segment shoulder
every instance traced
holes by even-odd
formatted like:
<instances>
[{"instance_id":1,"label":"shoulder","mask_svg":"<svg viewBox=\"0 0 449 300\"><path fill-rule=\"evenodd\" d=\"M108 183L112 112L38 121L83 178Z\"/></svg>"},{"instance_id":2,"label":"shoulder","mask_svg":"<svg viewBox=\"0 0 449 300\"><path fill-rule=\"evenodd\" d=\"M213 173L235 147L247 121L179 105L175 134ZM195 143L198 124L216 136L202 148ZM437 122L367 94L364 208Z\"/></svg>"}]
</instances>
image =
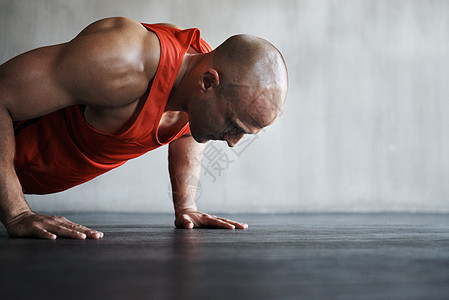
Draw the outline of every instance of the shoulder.
<instances>
[{"instance_id":1,"label":"shoulder","mask_svg":"<svg viewBox=\"0 0 449 300\"><path fill-rule=\"evenodd\" d=\"M184 28L178 25L173 24L169 23L157 23L157 25L161 25L165 26L170 27L181 30L184 30Z\"/></svg>"},{"instance_id":2,"label":"shoulder","mask_svg":"<svg viewBox=\"0 0 449 300\"><path fill-rule=\"evenodd\" d=\"M99 42L103 41L107 44L107 48L112 54L116 54L126 62L128 61L132 63L130 66L136 66L143 67L149 78L153 77L159 63L160 55L160 47L157 35L153 32L147 29L140 23L132 19L124 17L111 17L94 22L85 28L74 40L87 38L91 37L91 40L96 42L93 46L103 46Z\"/></svg>"},{"instance_id":3,"label":"shoulder","mask_svg":"<svg viewBox=\"0 0 449 300\"><path fill-rule=\"evenodd\" d=\"M91 34L100 33L133 31L134 32L145 32L143 25L135 20L129 18L123 17L110 17L103 19L99 20L92 23L83 29L75 38L86 36Z\"/></svg>"},{"instance_id":4,"label":"shoulder","mask_svg":"<svg viewBox=\"0 0 449 300\"><path fill-rule=\"evenodd\" d=\"M102 99L107 99L108 103L103 104L117 106L125 105L130 101L134 101L145 93L149 83L156 73L160 58L160 46L157 36L138 22L127 18L118 17L100 20L89 25L77 35L74 39L67 43L59 61L58 73L62 73L59 77L78 98L83 100L92 99L95 103L85 103L102 105Z\"/></svg>"},{"instance_id":5,"label":"shoulder","mask_svg":"<svg viewBox=\"0 0 449 300\"><path fill-rule=\"evenodd\" d=\"M132 19L124 17L111 17L94 22L81 31L71 42L76 43L86 41L91 41L91 47L98 48L103 51L106 49L109 53L117 55L121 62L133 62L128 66L137 65L141 67L145 67L145 70L151 78L159 62L159 57L160 47L158 39L155 33L146 29L142 24Z\"/></svg>"}]
</instances>

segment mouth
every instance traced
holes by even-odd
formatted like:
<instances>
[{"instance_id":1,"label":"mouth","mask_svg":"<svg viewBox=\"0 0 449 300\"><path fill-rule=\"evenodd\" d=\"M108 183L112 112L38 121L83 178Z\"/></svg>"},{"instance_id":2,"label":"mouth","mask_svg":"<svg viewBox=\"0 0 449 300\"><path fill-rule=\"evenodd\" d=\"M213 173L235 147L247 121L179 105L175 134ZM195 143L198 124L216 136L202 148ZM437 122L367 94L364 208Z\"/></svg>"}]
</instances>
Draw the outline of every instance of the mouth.
<instances>
[{"instance_id":1,"label":"mouth","mask_svg":"<svg viewBox=\"0 0 449 300\"><path fill-rule=\"evenodd\" d=\"M202 143L205 143L211 140L215 140L215 137L212 135L207 135L202 138Z\"/></svg>"}]
</instances>

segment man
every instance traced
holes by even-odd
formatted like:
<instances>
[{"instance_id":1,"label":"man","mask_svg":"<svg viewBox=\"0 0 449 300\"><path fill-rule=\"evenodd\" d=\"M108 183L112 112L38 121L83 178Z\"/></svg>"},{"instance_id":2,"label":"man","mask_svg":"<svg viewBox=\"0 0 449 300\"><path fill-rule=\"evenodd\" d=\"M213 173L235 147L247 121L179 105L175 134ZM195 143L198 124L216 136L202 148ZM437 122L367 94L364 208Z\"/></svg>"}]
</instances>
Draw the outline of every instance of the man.
<instances>
[{"instance_id":1,"label":"man","mask_svg":"<svg viewBox=\"0 0 449 300\"><path fill-rule=\"evenodd\" d=\"M150 25L123 18L109 18L92 23L70 42L36 49L16 57L0 66L0 217L10 236L54 239L58 236L74 238L103 238L102 233L71 222L62 217L42 215L31 212L23 193L47 194L64 190L87 181L157 147L169 143L169 166L175 212L175 225L180 228L206 227L221 228L248 228L245 224L198 212L189 185L192 177L199 178L200 166L196 163L204 148L204 143L210 140L225 140L231 148L246 134L255 134L276 119L285 100L287 89L287 73L284 61L278 50L265 40L247 35L239 35L230 38L213 51L200 37L197 29L184 30L171 24Z\"/></svg>"}]
</instances>

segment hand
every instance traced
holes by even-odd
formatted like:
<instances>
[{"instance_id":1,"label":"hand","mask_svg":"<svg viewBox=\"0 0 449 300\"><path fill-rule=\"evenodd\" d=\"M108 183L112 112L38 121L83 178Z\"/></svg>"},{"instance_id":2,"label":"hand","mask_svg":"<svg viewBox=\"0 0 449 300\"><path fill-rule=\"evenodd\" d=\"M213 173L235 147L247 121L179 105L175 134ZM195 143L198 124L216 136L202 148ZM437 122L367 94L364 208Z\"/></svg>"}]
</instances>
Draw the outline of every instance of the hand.
<instances>
[{"instance_id":1,"label":"hand","mask_svg":"<svg viewBox=\"0 0 449 300\"><path fill-rule=\"evenodd\" d=\"M81 239L91 238L96 239L102 238L104 234L102 232L96 231L70 221L63 217L44 215L37 214L31 211L27 211L15 217L7 224L5 226L10 237L36 237L46 239L56 239L57 236L70 238Z\"/></svg>"},{"instance_id":2,"label":"hand","mask_svg":"<svg viewBox=\"0 0 449 300\"><path fill-rule=\"evenodd\" d=\"M196 211L190 210L186 210L188 211L183 211L176 216L175 225L178 228L185 228L190 229L196 227L214 228L235 229L247 229L248 225L244 223L241 223L223 218Z\"/></svg>"}]
</instances>

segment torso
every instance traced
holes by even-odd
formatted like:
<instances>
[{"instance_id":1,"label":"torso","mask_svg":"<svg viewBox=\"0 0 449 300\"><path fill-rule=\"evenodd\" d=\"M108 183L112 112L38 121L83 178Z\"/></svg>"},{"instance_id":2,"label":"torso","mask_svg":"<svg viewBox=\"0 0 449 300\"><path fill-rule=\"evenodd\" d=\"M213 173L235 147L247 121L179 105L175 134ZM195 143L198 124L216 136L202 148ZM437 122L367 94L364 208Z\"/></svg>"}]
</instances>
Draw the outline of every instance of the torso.
<instances>
[{"instance_id":1,"label":"torso","mask_svg":"<svg viewBox=\"0 0 449 300\"><path fill-rule=\"evenodd\" d=\"M84 110L84 117L87 123L93 128L98 131L106 134L117 135L123 133L132 125L139 115L144 105L149 92L149 88L142 97L125 106L120 107L98 108L90 106L86 106Z\"/></svg>"},{"instance_id":2,"label":"torso","mask_svg":"<svg viewBox=\"0 0 449 300\"><path fill-rule=\"evenodd\" d=\"M148 93L147 91L142 97L131 104L124 107L103 109L97 109L88 106L84 110L84 118L89 125L96 130L106 134L110 134L114 135L123 133L132 125L139 115L145 103ZM174 134L180 131L185 126L188 121L188 117L187 113L179 111L164 111L161 117L158 129L158 138L161 142L165 142L167 140Z\"/></svg>"},{"instance_id":3,"label":"torso","mask_svg":"<svg viewBox=\"0 0 449 300\"><path fill-rule=\"evenodd\" d=\"M98 107L86 106L84 110L84 117L91 127L98 131L107 134L115 135L123 133L129 128L130 128L138 117L144 105L151 87L152 82L150 80L146 92L138 99L125 106L115 107ZM162 143L169 139L172 135L180 131L185 126L188 121L188 117L187 113L179 111L169 111L167 110L162 114L158 128L158 139ZM188 53L198 53L191 48L190 48ZM165 24L169 26L176 27L175 25ZM154 34L149 31L150 36Z\"/></svg>"}]
</instances>

